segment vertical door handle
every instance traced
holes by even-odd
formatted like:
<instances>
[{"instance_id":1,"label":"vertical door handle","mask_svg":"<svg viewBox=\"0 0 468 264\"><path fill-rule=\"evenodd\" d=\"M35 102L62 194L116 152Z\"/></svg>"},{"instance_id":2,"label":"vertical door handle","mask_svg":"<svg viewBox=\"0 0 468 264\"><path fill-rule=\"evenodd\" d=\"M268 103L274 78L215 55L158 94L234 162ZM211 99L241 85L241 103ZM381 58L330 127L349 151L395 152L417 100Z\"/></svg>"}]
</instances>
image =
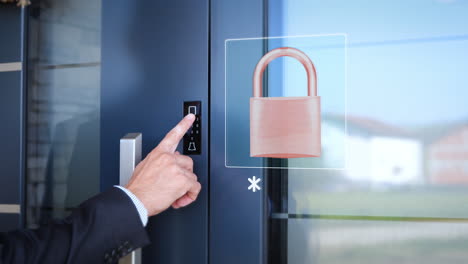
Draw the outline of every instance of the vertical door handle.
<instances>
[{"instance_id":1,"label":"vertical door handle","mask_svg":"<svg viewBox=\"0 0 468 264\"><path fill-rule=\"evenodd\" d=\"M120 169L119 176L120 174L119 183L121 186L125 186L130 179L137 164L141 161L142 155L142 133L129 133L120 139ZM137 249L125 257L120 259L119 264L141 264L141 249Z\"/></svg>"}]
</instances>

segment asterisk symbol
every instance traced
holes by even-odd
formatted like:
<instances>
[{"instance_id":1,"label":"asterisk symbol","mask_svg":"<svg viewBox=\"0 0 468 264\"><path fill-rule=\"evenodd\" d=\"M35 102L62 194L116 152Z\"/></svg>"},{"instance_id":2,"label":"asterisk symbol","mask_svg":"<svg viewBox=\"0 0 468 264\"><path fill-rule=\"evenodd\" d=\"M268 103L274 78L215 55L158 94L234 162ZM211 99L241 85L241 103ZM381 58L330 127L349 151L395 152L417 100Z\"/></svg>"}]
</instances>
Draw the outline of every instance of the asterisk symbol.
<instances>
[{"instance_id":1,"label":"asterisk symbol","mask_svg":"<svg viewBox=\"0 0 468 264\"><path fill-rule=\"evenodd\" d=\"M260 178L256 178L256 176L251 177L253 178L248 178L248 180L251 184L248 188L248 190L251 190L251 188L253 192L256 192L257 189L260 190L262 189L258 186L258 184L261 180Z\"/></svg>"}]
</instances>

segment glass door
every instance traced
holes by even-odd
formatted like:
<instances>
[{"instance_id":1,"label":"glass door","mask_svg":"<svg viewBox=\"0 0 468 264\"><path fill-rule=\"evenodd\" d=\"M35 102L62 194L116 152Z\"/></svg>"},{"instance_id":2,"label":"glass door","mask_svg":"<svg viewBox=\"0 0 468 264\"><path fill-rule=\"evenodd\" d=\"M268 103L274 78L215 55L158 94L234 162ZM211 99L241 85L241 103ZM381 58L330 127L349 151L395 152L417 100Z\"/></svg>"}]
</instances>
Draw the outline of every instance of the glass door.
<instances>
[{"instance_id":1,"label":"glass door","mask_svg":"<svg viewBox=\"0 0 468 264\"><path fill-rule=\"evenodd\" d=\"M396 260L403 263L433 263L462 262L467 258L468 236L468 122L467 91L466 86L468 26L465 16L468 6L465 1L400 1L358 2L284 1L211 1L211 122L210 231L210 259L214 263L392 263ZM287 158L255 157L252 153L252 102L256 64L267 53L280 47L294 47L304 52L314 62L318 83L318 94L321 98L321 153L319 157ZM306 97L307 74L302 65L291 58L278 58L270 62L264 73L262 91L265 97ZM251 187L255 178L261 189L254 192ZM267 113L281 117L273 107Z\"/></svg>"},{"instance_id":2,"label":"glass door","mask_svg":"<svg viewBox=\"0 0 468 264\"><path fill-rule=\"evenodd\" d=\"M461 1L380 1L376 2L356 1L270 1L269 24L281 21L280 26L270 28L269 34L285 36L309 35L320 37L337 34L346 37L346 114L329 112L322 104L322 155L333 152L334 148L327 139L332 134L331 129L345 119L344 141L346 146L346 168L336 170L321 168L306 170L293 169L283 170L268 170L268 195L274 205L269 215L268 263L392 263L396 260L402 263L461 263L467 259L468 235L468 108L466 104L468 78L465 73L468 68L468 23L464 15L468 10L468 3ZM326 62L316 61L320 97L324 103L330 95L327 90L331 85L326 74ZM282 72L283 85L295 87L303 82L292 65L285 65ZM338 45L325 45L314 49L317 54L325 54L337 49ZM287 159L288 167L296 167L306 161L298 159ZM337 69L335 79L341 78Z\"/></svg>"}]
</instances>

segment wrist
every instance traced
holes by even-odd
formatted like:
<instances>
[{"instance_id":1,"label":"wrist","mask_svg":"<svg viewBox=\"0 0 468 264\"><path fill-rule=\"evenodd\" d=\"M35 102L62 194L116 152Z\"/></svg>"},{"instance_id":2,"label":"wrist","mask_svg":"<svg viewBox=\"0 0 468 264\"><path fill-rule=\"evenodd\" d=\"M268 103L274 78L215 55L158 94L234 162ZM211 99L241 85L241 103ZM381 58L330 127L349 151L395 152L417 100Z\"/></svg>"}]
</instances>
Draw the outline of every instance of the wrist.
<instances>
[{"instance_id":1,"label":"wrist","mask_svg":"<svg viewBox=\"0 0 468 264\"><path fill-rule=\"evenodd\" d=\"M141 202L145 208L148 214L148 217L153 216L160 213L162 211L156 211L153 207L151 202L151 198L144 194L146 193L143 191L141 191L137 188L132 187L134 186L126 186L126 188L136 196Z\"/></svg>"},{"instance_id":2,"label":"wrist","mask_svg":"<svg viewBox=\"0 0 468 264\"><path fill-rule=\"evenodd\" d=\"M148 210L147 208L138 196L131 190L127 188L120 186L116 185L115 187L116 187L122 190L131 200L137 211L143 225L145 227L148 221Z\"/></svg>"}]
</instances>

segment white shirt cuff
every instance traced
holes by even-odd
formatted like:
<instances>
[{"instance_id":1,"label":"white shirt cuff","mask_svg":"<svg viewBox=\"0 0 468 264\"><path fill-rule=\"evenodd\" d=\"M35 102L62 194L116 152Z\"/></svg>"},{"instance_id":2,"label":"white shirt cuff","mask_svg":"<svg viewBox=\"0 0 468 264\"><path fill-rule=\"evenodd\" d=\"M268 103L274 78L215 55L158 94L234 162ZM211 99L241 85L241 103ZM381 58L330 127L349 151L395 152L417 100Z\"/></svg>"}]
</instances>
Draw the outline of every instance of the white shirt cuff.
<instances>
[{"instance_id":1,"label":"white shirt cuff","mask_svg":"<svg viewBox=\"0 0 468 264\"><path fill-rule=\"evenodd\" d=\"M113 187L116 187L120 189L126 193L131 199L135 206L139 214L143 226L146 226L148 221L148 214L147 210L143 204L132 192L125 188L121 186L116 185Z\"/></svg>"}]
</instances>

